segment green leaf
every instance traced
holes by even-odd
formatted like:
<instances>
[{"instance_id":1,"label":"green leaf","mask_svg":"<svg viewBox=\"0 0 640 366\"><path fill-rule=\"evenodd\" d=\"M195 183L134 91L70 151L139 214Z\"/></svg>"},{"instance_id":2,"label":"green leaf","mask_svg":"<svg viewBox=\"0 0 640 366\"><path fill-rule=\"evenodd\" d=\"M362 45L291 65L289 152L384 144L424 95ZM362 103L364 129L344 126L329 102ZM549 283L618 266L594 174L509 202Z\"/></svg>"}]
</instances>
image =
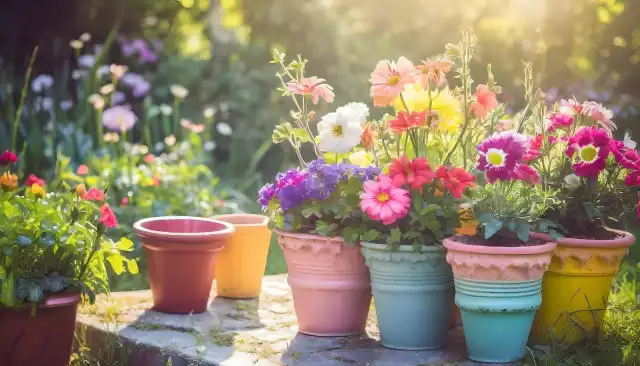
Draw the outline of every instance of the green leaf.
<instances>
[{"instance_id":1,"label":"green leaf","mask_svg":"<svg viewBox=\"0 0 640 366\"><path fill-rule=\"evenodd\" d=\"M293 128L291 131L291 135L295 137L299 142L310 142L311 138L306 130L302 128Z\"/></svg>"},{"instance_id":2,"label":"green leaf","mask_svg":"<svg viewBox=\"0 0 640 366\"><path fill-rule=\"evenodd\" d=\"M518 238L521 242L526 243L529 241L531 228L529 224L523 220L519 220L517 223L516 233Z\"/></svg>"},{"instance_id":3,"label":"green leaf","mask_svg":"<svg viewBox=\"0 0 640 366\"><path fill-rule=\"evenodd\" d=\"M342 232L342 236L347 243L356 243L359 237L359 229L350 227L345 227Z\"/></svg>"},{"instance_id":4,"label":"green leaf","mask_svg":"<svg viewBox=\"0 0 640 366\"><path fill-rule=\"evenodd\" d=\"M380 234L379 233L378 231L374 229L370 229L362 234L362 240L368 242L372 242L378 238Z\"/></svg>"},{"instance_id":5,"label":"green leaf","mask_svg":"<svg viewBox=\"0 0 640 366\"><path fill-rule=\"evenodd\" d=\"M117 275L118 275L122 274L125 270L123 262L123 257L120 255L111 255L106 258L106 259L111 265L112 268Z\"/></svg>"},{"instance_id":6,"label":"green leaf","mask_svg":"<svg viewBox=\"0 0 640 366\"><path fill-rule=\"evenodd\" d=\"M583 202L583 206L587 215L591 221L594 221L595 219L602 218L602 214L598 208L594 206L591 202Z\"/></svg>"},{"instance_id":7,"label":"green leaf","mask_svg":"<svg viewBox=\"0 0 640 366\"><path fill-rule=\"evenodd\" d=\"M442 208L440 205L436 204L428 204L422 208L421 212L422 214L431 213L435 213L442 210Z\"/></svg>"},{"instance_id":8,"label":"green leaf","mask_svg":"<svg viewBox=\"0 0 640 366\"><path fill-rule=\"evenodd\" d=\"M402 237L402 233L400 229L396 227L397 228L393 228L390 232L391 235L390 236L391 241L395 243L399 243L401 241Z\"/></svg>"},{"instance_id":9,"label":"green leaf","mask_svg":"<svg viewBox=\"0 0 640 366\"><path fill-rule=\"evenodd\" d=\"M12 272L11 274L10 272L5 281L2 281L0 289L0 301L7 307L13 307L16 305L15 282Z\"/></svg>"},{"instance_id":10,"label":"green leaf","mask_svg":"<svg viewBox=\"0 0 640 366\"><path fill-rule=\"evenodd\" d=\"M117 249L122 251L126 251L128 252L133 251L134 247L134 245L132 241L124 237L122 237L120 241L117 244Z\"/></svg>"},{"instance_id":11,"label":"green leaf","mask_svg":"<svg viewBox=\"0 0 640 366\"><path fill-rule=\"evenodd\" d=\"M286 140L290 139L290 138L292 134L292 128L293 130L291 123L287 122L285 122L278 125L276 125L273 131L272 135L272 139L273 143L277 144L281 143Z\"/></svg>"},{"instance_id":12,"label":"green leaf","mask_svg":"<svg viewBox=\"0 0 640 366\"><path fill-rule=\"evenodd\" d=\"M503 227L503 223L500 219L494 218L484 223L484 234L485 240L490 238L491 237Z\"/></svg>"},{"instance_id":13,"label":"green leaf","mask_svg":"<svg viewBox=\"0 0 640 366\"><path fill-rule=\"evenodd\" d=\"M130 259L126 262L128 263L128 267L129 273L134 274L138 274L139 272L139 268L136 260L134 259Z\"/></svg>"}]
</instances>

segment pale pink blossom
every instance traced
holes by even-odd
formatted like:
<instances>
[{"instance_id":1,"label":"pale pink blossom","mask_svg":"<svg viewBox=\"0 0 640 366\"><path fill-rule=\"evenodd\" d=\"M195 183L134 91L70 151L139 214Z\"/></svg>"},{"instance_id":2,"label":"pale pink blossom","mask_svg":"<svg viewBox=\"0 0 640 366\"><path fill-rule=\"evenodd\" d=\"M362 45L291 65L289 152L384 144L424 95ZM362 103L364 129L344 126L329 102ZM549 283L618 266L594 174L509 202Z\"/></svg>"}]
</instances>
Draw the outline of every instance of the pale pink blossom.
<instances>
[{"instance_id":1,"label":"pale pink blossom","mask_svg":"<svg viewBox=\"0 0 640 366\"><path fill-rule=\"evenodd\" d=\"M483 84L479 84L476 88L475 101L471 103L470 108L473 112L478 118L485 118L489 111L497 107L498 103L496 98L496 94L490 90L488 86Z\"/></svg>"},{"instance_id":2,"label":"pale pink blossom","mask_svg":"<svg viewBox=\"0 0 640 366\"><path fill-rule=\"evenodd\" d=\"M617 129L616 124L612 120L613 116L613 112L600 104L592 101L588 101L583 103L582 108L582 114L592 119L598 123L609 135L612 135L613 131Z\"/></svg>"},{"instance_id":3,"label":"pale pink blossom","mask_svg":"<svg viewBox=\"0 0 640 366\"><path fill-rule=\"evenodd\" d=\"M405 85L410 84L415 82L414 67L410 60L404 57L400 57L397 62L386 60L380 60L371 74L369 80L371 84L370 92L375 106L388 106L393 100L399 96L404 89Z\"/></svg>"},{"instance_id":4,"label":"pale pink blossom","mask_svg":"<svg viewBox=\"0 0 640 366\"><path fill-rule=\"evenodd\" d=\"M438 58L434 60L428 59L426 61L422 60L422 65L415 66L422 84L425 88L428 88L432 82L439 86L440 86L446 83L446 75L451 69L453 65L452 61L445 58Z\"/></svg>"},{"instance_id":5,"label":"pale pink blossom","mask_svg":"<svg viewBox=\"0 0 640 366\"><path fill-rule=\"evenodd\" d=\"M331 86L325 83L325 79L320 78L313 76L314 77L303 78L302 83L295 81L287 83L287 89L294 94L299 94L311 96L312 102L316 105L321 97L323 99L328 103L332 103L334 99L335 95Z\"/></svg>"}]
</instances>

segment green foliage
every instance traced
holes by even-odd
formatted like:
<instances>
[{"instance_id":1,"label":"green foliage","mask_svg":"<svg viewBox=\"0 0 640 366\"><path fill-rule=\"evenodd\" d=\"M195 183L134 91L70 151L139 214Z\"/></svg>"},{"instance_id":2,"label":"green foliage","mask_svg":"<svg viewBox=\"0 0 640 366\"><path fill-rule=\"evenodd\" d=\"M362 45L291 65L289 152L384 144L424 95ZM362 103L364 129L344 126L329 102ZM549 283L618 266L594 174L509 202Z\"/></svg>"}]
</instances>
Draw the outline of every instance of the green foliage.
<instances>
[{"instance_id":1,"label":"green foliage","mask_svg":"<svg viewBox=\"0 0 640 366\"><path fill-rule=\"evenodd\" d=\"M37 303L43 300L48 293L75 291L85 293L92 302L96 292L108 292L109 287L105 262L109 263L114 272L120 274L126 271L132 274L138 273L137 260L124 257L122 253L133 250L132 242L124 237L116 242L104 235L108 228L101 222L101 209L92 201L81 199L74 193L50 193L42 198L36 197L28 190L20 192L0 191L0 307L20 307L25 302Z\"/></svg>"}]
</instances>

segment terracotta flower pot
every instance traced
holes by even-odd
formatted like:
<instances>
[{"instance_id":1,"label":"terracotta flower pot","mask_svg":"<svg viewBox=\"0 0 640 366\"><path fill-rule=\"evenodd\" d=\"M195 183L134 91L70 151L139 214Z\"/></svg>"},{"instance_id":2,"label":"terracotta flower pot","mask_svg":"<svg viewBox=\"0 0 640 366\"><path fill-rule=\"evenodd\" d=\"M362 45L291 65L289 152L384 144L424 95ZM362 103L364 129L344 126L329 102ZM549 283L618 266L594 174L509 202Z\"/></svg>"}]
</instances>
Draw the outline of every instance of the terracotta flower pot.
<instances>
[{"instance_id":1,"label":"terracotta flower pot","mask_svg":"<svg viewBox=\"0 0 640 366\"><path fill-rule=\"evenodd\" d=\"M540 306L542 299L541 291L543 275L549 265L556 243L550 242L539 245L520 247L496 247L465 244L457 241L458 237L444 239L444 246L448 249L447 260L452 266L456 291L455 300L460 309L469 358L476 361L487 362L511 362L524 357L528 338L536 310Z\"/></svg>"},{"instance_id":2,"label":"terracotta flower pot","mask_svg":"<svg viewBox=\"0 0 640 366\"><path fill-rule=\"evenodd\" d=\"M147 267L154 303L154 310L170 313L184 314L193 312L200 313L206 310L215 272L215 267L218 254L230 238L234 230L232 225L224 222L205 218L168 216L144 219L134 223L134 229L142 241L147 261Z\"/></svg>"},{"instance_id":3,"label":"terracotta flower pot","mask_svg":"<svg viewBox=\"0 0 640 366\"><path fill-rule=\"evenodd\" d=\"M69 363L73 339L78 304L81 298L78 292L48 296L44 303L38 305L34 315L31 314L31 307L26 307L18 310L10 309L0 310L0 365L7 366L67 366Z\"/></svg>"},{"instance_id":4,"label":"terracotta flower pot","mask_svg":"<svg viewBox=\"0 0 640 366\"><path fill-rule=\"evenodd\" d=\"M228 215L220 215L212 218L232 224L236 228L229 242L221 252L216 268L216 288L218 296L233 298L254 298L259 296L263 277L266 267L269 248L272 233L268 226L268 218L262 215L244 214L232 214Z\"/></svg>"},{"instance_id":5,"label":"terracotta flower pot","mask_svg":"<svg viewBox=\"0 0 640 366\"><path fill-rule=\"evenodd\" d=\"M329 238L316 235L290 233L277 231L279 244L283 249L288 269L288 282L292 290L294 305L301 333L318 336L344 336L364 333L372 296L368 270L361 254L359 245L350 247L340 238Z\"/></svg>"},{"instance_id":6,"label":"terracotta flower pot","mask_svg":"<svg viewBox=\"0 0 640 366\"><path fill-rule=\"evenodd\" d=\"M593 335L601 326L613 280L623 258L628 253L628 249L635 241L635 237L630 233L609 229L621 236L610 240L592 240L569 238L559 239L549 269L543 278L543 301L535 319L530 340L534 344L548 343L553 340L568 343L576 342Z\"/></svg>"}]
</instances>

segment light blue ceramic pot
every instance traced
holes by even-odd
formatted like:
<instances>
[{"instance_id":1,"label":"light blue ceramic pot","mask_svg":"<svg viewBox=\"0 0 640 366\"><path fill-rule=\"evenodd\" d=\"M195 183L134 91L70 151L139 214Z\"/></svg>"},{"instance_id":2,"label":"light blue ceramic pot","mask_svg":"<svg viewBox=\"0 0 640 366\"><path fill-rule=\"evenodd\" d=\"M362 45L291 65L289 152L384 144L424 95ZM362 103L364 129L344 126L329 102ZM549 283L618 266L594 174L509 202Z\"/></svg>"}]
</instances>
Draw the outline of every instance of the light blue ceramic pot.
<instances>
[{"instance_id":1,"label":"light blue ceramic pot","mask_svg":"<svg viewBox=\"0 0 640 366\"><path fill-rule=\"evenodd\" d=\"M461 311L463 325L469 358L476 361L496 363L509 362L521 359L525 356L527 341L536 311L540 305L542 298L541 294L542 280L536 280L517 282L494 282L455 278L455 285L456 292L455 301Z\"/></svg>"},{"instance_id":2,"label":"light blue ceramic pot","mask_svg":"<svg viewBox=\"0 0 640 366\"><path fill-rule=\"evenodd\" d=\"M382 345L389 348L409 350L435 349L443 346L452 312L453 298L453 277L451 268L445 259L445 250L441 247L423 247L421 252L413 252L411 247L401 247L399 252L389 252L386 245L367 243L361 243L363 256L370 271L374 300Z\"/></svg>"}]
</instances>

